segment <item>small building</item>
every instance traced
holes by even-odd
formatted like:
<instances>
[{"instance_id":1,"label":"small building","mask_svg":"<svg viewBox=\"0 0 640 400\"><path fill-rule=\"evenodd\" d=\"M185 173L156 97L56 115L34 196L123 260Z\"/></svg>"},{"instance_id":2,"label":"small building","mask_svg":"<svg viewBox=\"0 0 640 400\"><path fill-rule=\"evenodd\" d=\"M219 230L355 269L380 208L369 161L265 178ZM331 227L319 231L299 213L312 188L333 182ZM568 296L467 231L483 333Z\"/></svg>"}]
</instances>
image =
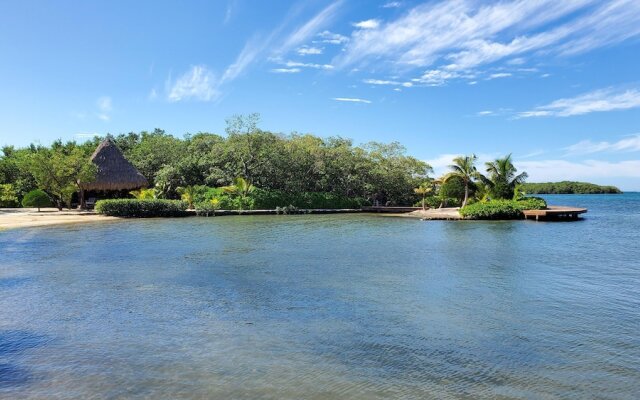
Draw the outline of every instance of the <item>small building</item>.
<instances>
[{"instance_id":1,"label":"small building","mask_svg":"<svg viewBox=\"0 0 640 400\"><path fill-rule=\"evenodd\" d=\"M80 192L79 200L81 208L87 208L87 199L95 199L99 197L112 197L119 194L124 196L126 192L143 188L148 186L148 181L125 157L121 151L111 139L107 138L98 146L91 157L91 161L96 165L97 171L95 179L91 182L79 182Z\"/></svg>"}]
</instances>

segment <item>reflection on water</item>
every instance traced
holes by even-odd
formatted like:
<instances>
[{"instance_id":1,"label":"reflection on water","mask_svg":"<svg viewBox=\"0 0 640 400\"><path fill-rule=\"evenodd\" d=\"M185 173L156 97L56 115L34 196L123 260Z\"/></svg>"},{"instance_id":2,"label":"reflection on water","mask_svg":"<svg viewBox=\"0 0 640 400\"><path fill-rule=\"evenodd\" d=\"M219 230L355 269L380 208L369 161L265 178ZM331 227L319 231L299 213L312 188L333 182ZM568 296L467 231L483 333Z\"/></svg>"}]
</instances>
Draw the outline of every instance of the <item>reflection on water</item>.
<instances>
[{"instance_id":1,"label":"reflection on water","mask_svg":"<svg viewBox=\"0 0 640 400\"><path fill-rule=\"evenodd\" d=\"M553 200L591 208L584 223L488 222L432 222L361 215L329 216L274 216L132 221L105 224L0 232L0 398L292 398L592 398L633 399L640 391L640 229L639 195L557 198Z\"/></svg>"}]
</instances>

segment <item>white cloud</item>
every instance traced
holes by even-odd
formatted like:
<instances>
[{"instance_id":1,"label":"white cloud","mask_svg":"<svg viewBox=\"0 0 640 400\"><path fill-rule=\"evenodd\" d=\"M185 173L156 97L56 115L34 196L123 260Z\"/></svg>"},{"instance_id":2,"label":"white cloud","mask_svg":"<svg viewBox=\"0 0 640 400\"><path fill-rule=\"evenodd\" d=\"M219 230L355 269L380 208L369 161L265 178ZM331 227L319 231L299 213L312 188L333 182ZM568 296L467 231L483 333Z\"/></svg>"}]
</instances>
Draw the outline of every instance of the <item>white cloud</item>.
<instances>
[{"instance_id":1,"label":"white cloud","mask_svg":"<svg viewBox=\"0 0 640 400\"><path fill-rule=\"evenodd\" d=\"M590 154L602 152L636 152L640 151L640 134L636 134L627 137L615 142L610 142L604 141L598 142L594 142L590 140L584 140L567 147L566 149L569 155L586 154Z\"/></svg>"},{"instance_id":2,"label":"white cloud","mask_svg":"<svg viewBox=\"0 0 640 400\"><path fill-rule=\"evenodd\" d=\"M392 2L388 2L381 6L384 8L397 8L401 7L402 3L397 1L390 1Z\"/></svg>"},{"instance_id":3,"label":"white cloud","mask_svg":"<svg viewBox=\"0 0 640 400\"><path fill-rule=\"evenodd\" d=\"M584 180L589 181L596 180L600 178L640 178L640 160L631 160L615 162L595 160L586 160L578 162L572 162L564 160L542 160L540 161L526 161L514 162L519 171L526 171L529 176L528 181L534 182L547 181L576 180Z\"/></svg>"},{"instance_id":4,"label":"white cloud","mask_svg":"<svg viewBox=\"0 0 640 400\"><path fill-rule=\"evenodd\" d=\"M494 115L494 112L489 110L487 110L483 111L477 112L477 115L480 116L489 116Z\"/></svg>"},{"instance_id":5,"label":"white cloud","mask_svg":"<svg viewBox=\"0 0 640 400\"><path fill-rule=\"evenodd\" d=\"M636 0L614 0L605 4L591 0L560 1L554 0L527 1L519 0L500 1L492 3L470 0L431 2L416 6L400 17L371 29L358 29L353 32L345 52L332 63L340 67L372 61L418 67L447 62L449 70L466 70L508 58L512 64L522 63L524 54L538 55L542 52L564 55L577 54L640 36L640 3Z\"/></svg>"},{"instance_id":6,"label":"white cloud","mask_svg":"<svg viewBox=\"0 0 640 400\"><path fill-rule=\"evenodd\" d=\"M235 62L228 66L222 76L220 84L232 81L242 74L246 68L254 62L260 54L262 54L272 39L261 40L258 36L255 36L247 42L236 59Z\"/></svg>"},{"instance_id":7,"label":"white cloud","mask_svg":"<svg viewBox=\"0 0 640 400\"><path fill-rule=\"evenodd\" d=\"M300 27L287 38L279 50L280 55L286 53L288 50L297 46L304 42L313 36L317 34L317 32L332 21L336 15L339 8L344 0L338 0L328 6L310 20Z\"/></svg>"},{"instance_id":8,"label":"white cloud","mask_svg":"<svg viewBox=\"0 0 640 400\"><path fill-rule=\"evenodd\" d=\"M289 74L302 72L300 68L276 68L274 69L269 70L274 73L284 73Z\"/></svg>"},{"instance_id":9,"label":"white cloud","mask_svg":"<svg viewBox=\"0 0 640 400\"><path fill-rule=\"evenodd\" d=\"M169 81L170 86L168 97L169 101L176 102L189 99L194 99L202 101L209 101L217 97L219 93L217 89L217 83L212 72L204 66L201 65L197 66L192 66L191 69L178 78L173 84Z\"/></svg>"},{"instance_id":10,"label":"white cloud","mask_svg":"<svg viewBox=\"0 0 640 400\"><path fill-rule=\"evenodd\" d=\"M330 70L334 68L333 66L328 64L306 63L290 61L288 61L284 64L286 67L293 68L308 68L317 69Z\"/></svg>"},{"instance_id":11,"label":"white cloud","mask_svg":"<svg viewBox=\"0 0 640 400\"><path fill-rule=\"evenodd\" d=\"M538 107L533 110L517 113L519 118L551 116L564 117L579 115L595 112L600 112L618 110L622 110L640 107L640 91L633 89L622 91L616 91L609 88L594 91L571 98L565 98L554 101L544 106Z\"/></svg>"},{"instance_id":12,"label":"white cloud","mask_svg":"<svg viewBox=\"0 0 640 400\"><path fill-rule=\"evenodd\" d=\"M465 77L469 79L473 79L473 75L463 75L458 72L439 69L434 69L425 71L419 78L412 79L412 81L418 84L422 84L428 86L440 86L446 83L447 80Z\"/></svg>"},{"instance_id":13,"label":"white cloud","mask_svg":"<svg viewBox=\"0 0 640 400\"><path fill-rule=\"evenodd\" d=\"M494 74L490 74L488 78L489 80L503 78L510 77L513 75L510 73L492 73Z\"/></svg>"},{"instance_id":14,"label":"white cloud","mask_svg":"<svg viewBox=\"0 0 640 400\"><path fill-rule=\"evenodd\" d=\"M103 96L97 99L96 104L98 109L98 113L96 114L98 118L104 121L110 121L110 113L112 110L112 99L108 96Z\"/></svg>"},{"instance_id":15,"label":"white cloud","mask_svg":"<svg viewBox=\"0 0 640 400\"><path fill-rule=\"evenodd\" d=\"M368 104L373 103L369 100L358 98L352 98L336 97L338 98L333 98L333 100L343 102L363 103Z\"/></svg>"},{"instance_id":16,"label":"white cloud","mask_svg":"<svg viewBox=\"0 0 640 400\"><path fill-rule=\"evenodd\" d=\"M410 82L403 82L390 80L370 79L366 79L362 81L367 84L376 85L384 85L395 86L412 87L414 83Z\"/></svg>"},{"instance_id":17,"label":"white cloud","mask_svg":"<svg viewBox=\"0 0 640 400\"><path fill-rule=\"evenodd\" d=\"M323 53L323 51L321 48L308 46L303 46L299 48L296 51L298 54L303 56L308 55L318 55Z\"/></svg>"},{"instance_id":18,"label":"white cloud","mask_svg":"<svg viewBox=\"0 0 640 400\"><path fill-rule=\"evenodd\" d=\"M155 100L157 98L158 94L156 89L154 88L152 88L148 96L148 99L151 100Z\"/></svg>"},{"instance_id":19,"label":"white cloud","mask_svg":"<svg viewBox=\"0 0 640 400\"><path fill-rule=\"evenodd\" d=\"M348 42L349 38L346 36L325 30L325 31L321 32L317 35L320 39L320 43L335 44L337 45L342 44Z\"/></svg>"},{"instance_id":20,"label":"white cloud","mask_svg":"<svg viewBox=\"0 0 640 400\"><path fill-rule=\"evenodd\" d=\"M76 133L74 136L77 138L85 139L88 138L92 138L98 136L100 136L100 134L96 132L89 132L87 133L83 132L81 133Z\"/></svg>"},{"instance_id":21,"label":"white cloud","mask_svg":"<svg viewBox=\"0 0 640 400\"><path fill-rule=\"evenodd\" d=\"M379 27L380 25L380 21L376 19L368 19L370 20L365 20L352 24L355 27L361 29L375 29Z\"/></svg>"}]
</instances>

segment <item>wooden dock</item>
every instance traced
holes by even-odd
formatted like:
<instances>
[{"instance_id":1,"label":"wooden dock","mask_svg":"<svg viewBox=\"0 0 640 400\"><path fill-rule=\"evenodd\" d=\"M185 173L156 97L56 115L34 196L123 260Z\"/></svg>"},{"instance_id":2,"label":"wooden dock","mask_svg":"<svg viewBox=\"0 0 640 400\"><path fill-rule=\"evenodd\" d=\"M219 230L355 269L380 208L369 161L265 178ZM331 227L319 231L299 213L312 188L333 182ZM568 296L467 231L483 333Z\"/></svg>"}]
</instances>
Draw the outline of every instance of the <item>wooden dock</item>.
<instances>
[{"instance_id":1,"label":"wooden dock","mask_svg":"<svg viewBox=\"0 0 640 400\"><path fill-rule=\"evenodd\" d=\"M546 209L542 210L528 210L522 211L526 219L535 217L536 220L544 219L545 220L574 220L578 219L580 215L587 212L587 208L580 208L561 206L550 206Z\"/></svg>"}]
</instances>

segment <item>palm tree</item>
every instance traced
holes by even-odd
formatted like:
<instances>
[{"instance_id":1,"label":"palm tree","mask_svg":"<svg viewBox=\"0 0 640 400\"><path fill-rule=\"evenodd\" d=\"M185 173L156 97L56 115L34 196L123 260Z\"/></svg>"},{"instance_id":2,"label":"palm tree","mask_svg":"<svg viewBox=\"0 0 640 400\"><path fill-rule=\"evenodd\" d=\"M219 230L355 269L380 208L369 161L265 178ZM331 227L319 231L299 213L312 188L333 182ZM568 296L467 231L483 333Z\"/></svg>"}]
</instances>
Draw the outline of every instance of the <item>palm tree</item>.
<instances>
[{"instance_id":1,"label":"palm tree","mask_svg":"<svg viewBox=\"0 0 640 400\"><path fill-rule=\"evenodd\" d=\"M255 190L255 186L246 179L242 177L236 177L233 184L228 186L222 187L222 189L225 193L236 196L239 196L244 199Z\"/></svg>"},{"instance_id":2,"label":"palm tree","mask_svg":"<svg viewBox=\"0 0 640 400\"><path fill-rule=\"evenodd\" d=\"M461 156L453 159L453 164L449 166L452 171L447 174L443 177L443 182L455 177L461 179L464 184L464 197L462 207L465 207L469 197L469 188L474 179L480 178L475 165L477 158L475 154L468 156Z\"/></svg>"},{"instance_id":3,"label":"palm tree","mask_svg":"<svg viewBox=\"0 0 640 400\"><path fill-rule=\"evenodd\" d=\"M425 210L425 196L433 191L433 186L432 182L423 182L420 186L414 189L415 193L422 196L422 209Z\"/></svg>"},{"instance_id":4,"label":"palm tree","mask_svg":"<svg viewBox=\"0 0 640 400\"><path fill-rule=\"evenodd\" d=\"M486 169L489 176L488 178L482 176L482 179L487 185L491 194L494 198L509 199L513 197L517 185L522 184L529 175L525 172L516 175L517 171L516 167L512 164L511 153L505 157L494 161L485 163Z\"/></svg>"},{"instance_id":5,"label":"palm tree","mask_svg":"<svg viewBox=\"0 0 640 400\"><path fill-rule=\"evenodd\" d=\"M149 200L156 199L157 197L157 192L155 189L151 188L152 189L143 189L131 191L129 193L137 199L140 200Z\"/></svg>"},{"instance_id":6,"label":"palm tree","mask_svg":"<svg viewBox=\"0 0 640 400\"><path fill-rule=\"evenodd\" d=\"M182 200L186 202L187 202L189 209L193 209L194 207L194 203L196 194L196 190L194 186L187 186L185 187L178 187L176 190L178 194L180 194Z\"/></svg>"}]
</instances>

